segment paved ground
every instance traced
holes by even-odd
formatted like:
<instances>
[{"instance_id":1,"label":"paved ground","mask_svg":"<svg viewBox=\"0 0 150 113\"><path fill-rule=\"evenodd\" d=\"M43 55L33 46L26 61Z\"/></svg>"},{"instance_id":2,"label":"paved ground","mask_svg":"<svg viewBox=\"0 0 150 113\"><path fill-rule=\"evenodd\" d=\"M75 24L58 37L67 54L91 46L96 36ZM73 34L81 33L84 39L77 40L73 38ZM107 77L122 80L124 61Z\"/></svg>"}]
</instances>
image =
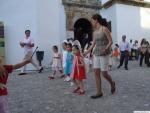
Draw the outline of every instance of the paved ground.
<instances>
[{"instance_id":1,"label":"paved ground","mask_svg":"<svg viewBox=\"0 0 150 113\"><path fill-rule=\"evenodd\" d=\"M110 88L108 83L102 78L102 83L104 95L101 99L94 100L90 99L90 95L95 94L95 80L92 72L88 74L87 79L86 83L85 81L87 91L86 95L82 96L75 94L71 93L72 88L69 83L64 82L63 79L58 78L58 77L54 80L48 80L47 77L51 71L45 70L42 74L38 74L35 72L31 72L30 74L23 76L18 76L16 72L12 74L14 76L10 76L8 85L9 91L9 101L10 109L12 113L132 113L136 110L150 110L150 68L142 67L143 68L138 67L137 63L133 62L134 63L130 63L129 71L125 71L123 68L119 70L115 69L110 72L113 78L116 82L117 87L117 91L115 95L110 95Z\"/></svg>"}]
</instances>

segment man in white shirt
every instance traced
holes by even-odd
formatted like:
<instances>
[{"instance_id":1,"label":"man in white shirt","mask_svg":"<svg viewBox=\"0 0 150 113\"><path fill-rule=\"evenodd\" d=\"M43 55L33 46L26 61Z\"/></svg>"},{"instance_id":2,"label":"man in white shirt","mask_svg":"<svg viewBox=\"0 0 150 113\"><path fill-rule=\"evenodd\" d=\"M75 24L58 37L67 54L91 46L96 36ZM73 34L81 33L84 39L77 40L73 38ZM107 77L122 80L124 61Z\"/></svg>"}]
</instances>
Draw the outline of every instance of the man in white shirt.
<instances>
[{"instance_id":1,"label":"man in white shirt","mask_svg":"<svg viewBox=\"0 0 150 113\"><path fill-rule=\"evenodd\" d=\"M34 47L34 43L33 38L30 37L30 35L31 31L29 30L25 30L25 35L26 35L22 42L20 42L20 46L24 49L24 56L23 60L29 59L31 57L33 53L33 49L32 48ZM42 72L43 68L44 67L39 67L33 60L32 58L31 64L39 71L40 74ZM18 75L25 75L26 73L25 74L26 67L25 65L22 69L20 74Z\"/></svg>"},{"instance_id":2,"label":"man in white shirt","mask_svg":"<svg viewBox=\"0 0 150 113\"><path fill-rule=\"evenodd\" d=\"M128 64L129 54L131 51L130 45L129 44L126 40L126 35L123 35L122 37L122 41L119 45L119 46L121 53L120 63L118 67L119 69L123 64L124 62L125 65L125 69L128 70Z\"/></svg>"}]
</instances>

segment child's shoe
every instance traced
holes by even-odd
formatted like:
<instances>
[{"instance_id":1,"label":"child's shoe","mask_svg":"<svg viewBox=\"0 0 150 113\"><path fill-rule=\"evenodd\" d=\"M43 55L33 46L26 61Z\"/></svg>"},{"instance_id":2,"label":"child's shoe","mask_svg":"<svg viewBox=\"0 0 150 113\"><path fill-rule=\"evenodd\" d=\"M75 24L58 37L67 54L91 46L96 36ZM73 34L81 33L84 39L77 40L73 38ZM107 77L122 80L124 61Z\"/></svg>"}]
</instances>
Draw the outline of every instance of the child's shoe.
<instances>
[{"instance_id":1,"label":"child's shoe","mask_svg":"<svg viewBox=\"0 0 150 113\"><path fill-rule=\"evenodd\" d=\"M79 95L84 95L85 93L84 89L83 91L79 91Z\"/></svg>"},{"instance_id":2,"label":"child's shoe","mask_svg":"<svg viewBox=\"0 0 150 113\"><path fill-rule=\"evenodd\" d=\"M74 93L78 93L80 89L80 87L78 87L74 89L73 92Z\"/></svg>"},{"instance_id":3,"label":"child's shoe","mask_svg":"<svg viewBox=\"0 0 150 113\"><path fill-rule=\"evenodd\" d=\"M68 83L71 79L71 78L67 76L66 80Z\"/></svg>"},{"instance_id":4,"label":"child's shoe","mask_svg":"<svg viewBox=\"0 0 150 113\"><path fill-rule=\"evenodd\" d=\"M52 76L47 77L51 80L55 78Z\"/></svg>"}]
</instances>

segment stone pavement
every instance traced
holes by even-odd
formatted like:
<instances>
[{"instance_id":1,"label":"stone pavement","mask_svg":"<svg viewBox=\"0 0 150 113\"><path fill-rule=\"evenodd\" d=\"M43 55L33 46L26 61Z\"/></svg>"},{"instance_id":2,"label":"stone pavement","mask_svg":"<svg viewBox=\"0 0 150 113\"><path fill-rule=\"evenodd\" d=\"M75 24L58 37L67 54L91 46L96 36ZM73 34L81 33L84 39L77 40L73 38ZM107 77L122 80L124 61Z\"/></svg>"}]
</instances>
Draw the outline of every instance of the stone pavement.
<instances>
[{"instance_id":1,"label":"stone pavement","mask_svg":"<svg viewBox=\"0 0 150 113\"><path fill-rule=\"evenodd\" d=\"M45 70L42 74L35 72L31 72L27 75L21 76L16 75L19 73L15 72L9 78L8 84L9 92L9 104L11 113L133 113L133 111L141 111L150 110L150 68L144 67L139 67L136 62L130 62L129 71L127 71L122 68L118 70L114 67L113 71L110 72L113 78L116 82L117 90L116 94L111 95L109 85L106 80L102 79L102 84L104 96L102 98L95 100L90 99L90 96L95 93L95 81L93 72L89 73L85 82L86 87L87 91L85 96L80 96L71 92L72 88L69 83L65 82L57 76L57 78L53 80L48 80L48 76L50 72L49 70Z\"/></svg>"}]
</instances>

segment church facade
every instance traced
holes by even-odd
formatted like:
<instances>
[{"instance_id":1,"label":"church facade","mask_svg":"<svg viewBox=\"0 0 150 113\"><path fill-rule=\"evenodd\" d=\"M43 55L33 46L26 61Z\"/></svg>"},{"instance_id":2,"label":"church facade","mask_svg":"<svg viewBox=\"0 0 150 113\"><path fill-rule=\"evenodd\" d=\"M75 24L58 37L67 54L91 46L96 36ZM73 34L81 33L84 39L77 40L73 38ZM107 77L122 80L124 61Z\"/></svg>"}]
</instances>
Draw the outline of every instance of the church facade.
<instances>
[{"instance_id":1,"label":"church facade","mask_svg":"<svg viewBox=\"0 0 150 113\"><path fill-rule=\"evenodd\" d=\"M75 38L82 39L79 35L78 30L80 29L89 36L89 39L92 39L92 30L90 22L91 16L96 13L100 13L104 18L106 18L109 23L110 28L112 33L113 41L115 44L121 41L121 35L127 35L128 40L131 39L140 41L143 37L144 38L150 39L150 3L146 1L140 0L43 0L45 1L39 0L28 0L22 1L18 0L14 0L11 2L8 0L4 0L6 1L1 1L0 8L0 21L4 22L5 42L5 57L6 63L15 63L23 58L23 50L20 48L19 43L24 37L24 32L27 28L31 30L31 35L34 39L35 43L39 48L39 50L44 51L44 58L43 62L44 66L48 67L50 60L52 56L52 52L51 47L54 45L58 45L61 49L61 42L68 38Z\"/></svg>"}]
</instances>

